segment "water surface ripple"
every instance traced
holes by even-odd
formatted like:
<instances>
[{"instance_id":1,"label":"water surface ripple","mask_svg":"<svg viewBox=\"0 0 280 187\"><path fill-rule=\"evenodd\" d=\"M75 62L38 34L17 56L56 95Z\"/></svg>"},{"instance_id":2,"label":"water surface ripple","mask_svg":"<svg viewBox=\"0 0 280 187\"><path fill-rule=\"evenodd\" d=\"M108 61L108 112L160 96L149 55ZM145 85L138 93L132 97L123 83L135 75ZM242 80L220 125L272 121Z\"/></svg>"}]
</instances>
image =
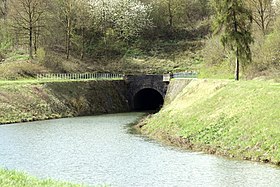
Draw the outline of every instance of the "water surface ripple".
<instances>
[{"instance_id":1,"label":"water surface ripple","mask_svg":"<svg viewBox=\"0 0 280 187\"><path fill-rule=\"evenodd\" d=\"M246 186L250 187L255 186L280 186L280 169L265 165L249 162L230 160L209 155L183 151L170 147L161 145L135 134L128 133L129 125L142 115L141 113L124 113L118 114L64 119L0 126L0 167L19 170L41 178L51 178L78 183L83 183L92 185L97 184L109 184L120 187L134 187L138 186L143 187L165 187L206 186Z\"/></svg>"}]
</instances>

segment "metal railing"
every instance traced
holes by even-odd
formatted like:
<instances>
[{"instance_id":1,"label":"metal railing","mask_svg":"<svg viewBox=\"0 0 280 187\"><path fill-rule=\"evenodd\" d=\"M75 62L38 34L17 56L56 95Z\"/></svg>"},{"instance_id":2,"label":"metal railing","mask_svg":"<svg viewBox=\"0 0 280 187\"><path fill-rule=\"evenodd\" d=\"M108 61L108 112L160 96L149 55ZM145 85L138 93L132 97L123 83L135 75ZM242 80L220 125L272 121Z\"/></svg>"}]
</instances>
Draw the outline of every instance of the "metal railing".
<instances>
[{"instance_id":1,"label":"metal railing","mask_svg":"<svg viewBox=\"0 0 280 187\"><path fill-rule=\"evenodd\" d=\"M192 72L183 72L175 73L171 75L171 78L177 79L188 78L198 78L198 73L196 72L190 71Z\"/></svg>"},{"instance_id":2,"label":"metal railing","mask_svg":"<svg viewBox=\"0 0 280 187\"><path fill-rule=\"evenodd\" d=\"M106 80L123 79L124 75L120 74L106 73L48 73L46 74L37 74L36 78L39 80Z\"/></svg>"}]
</instances>

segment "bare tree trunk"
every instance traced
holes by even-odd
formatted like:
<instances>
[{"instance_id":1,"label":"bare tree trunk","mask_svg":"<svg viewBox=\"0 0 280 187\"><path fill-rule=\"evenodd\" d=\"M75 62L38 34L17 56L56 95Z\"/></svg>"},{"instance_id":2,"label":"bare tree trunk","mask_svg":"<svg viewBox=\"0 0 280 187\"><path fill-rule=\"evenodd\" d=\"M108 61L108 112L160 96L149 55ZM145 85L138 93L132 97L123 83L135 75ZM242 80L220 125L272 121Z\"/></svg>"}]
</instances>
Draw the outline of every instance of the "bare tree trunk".
<instances>
[{"instance_id":1,"label":"bare tree trunk","mask_svg":"<svg viewBox=\"0 0 280 187\"><path fill-rule=\"evenodd\" d=\"M30 26L29 29L29 58L32 59L33 59L33 46L32 42L33 38L32 39L33 35L32 26Z\"/></svg>"},{"instance_id":2,"label":"bare tree trunk","mask_svg":"<svg viewBox=\"0 0 280 187\"><path fill-rule=\"evenodd\" d=\"M68 18L67 21L67 28L66 43L66 51L67 59L69 59L70 55L70 42L71 44L70 40L71 36L70 38L71 32L71 25L70 18Z\"/></svg>"},{"instance_id":3,"label":"bare tree trunk","mask_svg":"<svg viewBox=\"0 0 280 187\"><path fill-rule=\"evenodd\" d=\"M173 27L173 16L171 8L171 0L168 0L168 6L169 20L169 26L171 30Z\"/></svg>"},{"instance_id":4,"label":"bare tree trunk","mask_svg":"<svg viewBox=\"0 0 280 187\"><path fill-rule=\"evenodd\" d=\"M33 59L33 24L32 19L33 21L32 16L32 12L30 3L28 7L29 11L28 9L29 15L28 14L29 18L29 58L32 59Z\"/></svg>"},{"instance_id":5,"label":"bare tree trunk","mask_svg":"<svg viewBox=\"0 0 280 187\"><path fill-rule=\"evenodd\" d=\"M40 33L39 29L38 24L36 28L34 28L34 53L36 56L37 53L38 47L39 33L40 35L39 31Z\"/></svg>"},{"instance_id":6,"label":"bare tree trunk","mask_svg":"<svg viewBox=\"0 0 280 187\"><path fill-rule=\"evenodd\" d=\"M239 59L239 52L238 41L236 41L236 59L235 74L235 80L238 81L239 79L239 68L240 64ZM236 34L238 31L238 27L237 22L236 13L234 10L234 30Z\"/></svg>"},{"instance_id":7,"label":"bare tree trunk","mask_svg":"<svg viewBox=\"0 0 280 187\"><path fill-rule=\"evenodd\" d=\"M262 2L260 1L261 10L260 11L261 26L261 29L264 36L266 35L266 31L265 20L265 11L264 11Z\"/></svg>"},{"instance_id":8,"label":"bare tree trunk","mask_svg":"<svg viewBox=\"0 0 280 187\"><path fill-rule=\"evenodd\" d=\"M103 39L105 46L106 49L107 47L107 40L105 30L106 32L106 21L107 21L106 17L106 13L105 6L106 4L104 0L102 0L102 21L101 19L102 23L102 27L101 29L104 36Z\"/></svg>"},{"instance_id":9,"label":"bare tree trunk","mask_svg":"<svg viewBox=\"0 0 280 187\"><path fill-rule=\"evenodd\" d=\"M68 7L68 15L66 15L67 23L67 27L66 31L67 29L66 40L66 51L67 59L69 59L70 55L71 39L71 28L72 30L71 26L72 28L71 21L71 15L72 7L71 2L69 2Z\"/></svg>"},{"instance_id":10,"label":"bare tree trunk","mask_svg":"<svg viewBox=\"0 0 280 187\"><path fill-rule=\"evenodd\" d=\"M84 30L86 29L82 28L82 43L81 56L81 60L83 60L84 56L85 45L84 36Z\"/></svg>"},{"instance_id":11,"label":"bare tree trunk","mask_svg":"<svg viewBox=\"0 0 280 187\"><path fill-rule=\"evenodd\" d=\"M7 0L3 0L4 7L2 8L4 8L3 12L3 16L5 23L7 19L8 9L7 4Z\"/></svg>"},{"instance_id":12,"label":"bare tree trunk","mask_svg":"<svg viewBox=\"0 0 280 187\"><path fill-rule=\"evenodd\" d=\"M237 46L236 53L236 62L235 66L236 64L235 71L235 80L238 81L239 79L239 72L240 68L239 59L239 55L238 48Z\"/></svg>"},{"instance_id":13,"label":"bare tree trunk","mask_svg":"<svg viewBox=\"0 0 280 187\"><path fill-rule=\"evenodd\" d=\"M16 50L18 50L19 46L19 35L18 31L16 31L15 36L15 41L14 46L16 46Z\"/></svg>"}]
</instances>

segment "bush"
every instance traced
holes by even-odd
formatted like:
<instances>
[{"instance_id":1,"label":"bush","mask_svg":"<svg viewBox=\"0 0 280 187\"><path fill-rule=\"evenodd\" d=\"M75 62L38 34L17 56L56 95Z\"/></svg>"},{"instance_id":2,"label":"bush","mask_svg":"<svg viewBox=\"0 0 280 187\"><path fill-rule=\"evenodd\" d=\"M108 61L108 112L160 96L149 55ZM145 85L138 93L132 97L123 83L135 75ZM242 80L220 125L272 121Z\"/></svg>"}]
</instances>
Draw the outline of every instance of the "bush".
<instances>
[{"instance_id":1,"label":"bush","mask_svg":"<svg viewBox=\"0 0 280 187\"><path fill-rule=\"evenodd\" d=\"M280 35L279 31L280 27L280 17L276 21L274 27L274 31L267 36L265 37L259 37L255 39L255 43L252 47L253 58L253 62L249 67L247 71L247 76L248 78L252 78L260 76L265 76L271 78L275 78L279 77L280 67Z\"/></svg>"},{"instance_id":2,"label":"bush","mask_svg":"<svg viewBox=\"0 0 280 187\"><path fill-rule=\"evenodd\" d=\"M44 49L45 48L39 48L37 51L37 58L39 63L44 63L45 59L46 53Z\"/></svg>"},{"instance_id":3,"label":"bush","mask_svg":"<svg viewBox=\"0 0 280 187\"><path fill-rule=\"evenodd\" d=\"M42 73L46 71L42 66L29 62L12 62L10 63L0 64L0 79L15 79L26 78L35 77L37 73Z\"/></svg>"},{"instance_id":4,"label":"bush","mask_svg":"<svg viewBox=\"0 0 280 187\"><path fill-rule=\"evenodd\" d=\"M5 53L7 53L7 50L11 48L12 44L12 41L9 33L3 22L3 21L0 20L0 63L3 58L4 60Z\"/></svg>"},{"instance_id":5,"label":"bush","mask_svg":"<svg viewBox=\"0 0 280 187\"><path fill-rule=\"evenodd\" d=\"M203 78L233 78L234 72L234 62L235 62L233 54L225 49L221 43L220 38L220 36L213 36L206 41L205 47L202 51L202 55L203 57L204 63L200 70L200 77Z\"/></svg>"},{"instance_id":6,"label":"bush","mask_svg":"<svg viewBox=\"0 0 280 187\"><path fill-rule=\"evenodd\" d=\"M219 36L213 36L215 37L208 38L206 42L205 47L203 50L202 54L205 62L209 65L216 65L226 60L226 53L225 49L222 45Z\"/></svg>"}]
</instances>

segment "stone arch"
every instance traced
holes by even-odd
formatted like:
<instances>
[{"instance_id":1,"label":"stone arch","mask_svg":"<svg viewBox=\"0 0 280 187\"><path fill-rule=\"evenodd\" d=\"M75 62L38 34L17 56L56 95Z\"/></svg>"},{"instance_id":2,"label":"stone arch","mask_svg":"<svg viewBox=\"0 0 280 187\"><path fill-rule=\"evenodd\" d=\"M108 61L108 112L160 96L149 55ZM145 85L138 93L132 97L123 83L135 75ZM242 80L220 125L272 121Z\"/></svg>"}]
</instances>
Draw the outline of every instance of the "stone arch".
<instances>
[{"instance_id":1,"label":"stone arch","mask_svg":"<svg viewBox=\"0 0 280 187\"><path fill-rule=\"evenodd\" d=\"M153 88L142 88L135 93L133 97L133 102L134 110L140 111L149 110L159 110L162 106L164 102L164 97L161 92Z\"/></svg>"}]
</instances>

